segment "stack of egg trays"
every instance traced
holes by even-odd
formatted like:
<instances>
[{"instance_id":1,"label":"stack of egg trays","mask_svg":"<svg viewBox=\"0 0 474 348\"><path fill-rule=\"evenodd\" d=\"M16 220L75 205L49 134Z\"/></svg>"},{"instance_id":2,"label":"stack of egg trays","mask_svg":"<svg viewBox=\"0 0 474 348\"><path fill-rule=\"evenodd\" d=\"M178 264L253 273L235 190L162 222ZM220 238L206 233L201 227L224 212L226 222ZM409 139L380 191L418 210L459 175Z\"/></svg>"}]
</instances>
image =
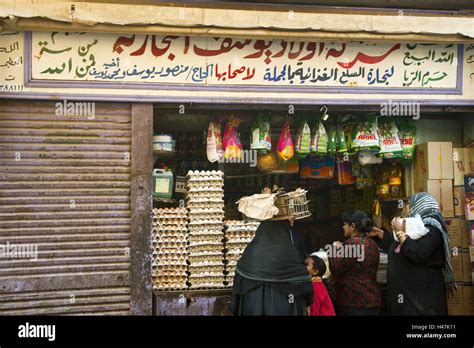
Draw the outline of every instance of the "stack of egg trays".
<instances>
[{"instance_id":1,"label":"stack of egg trays","mask_svg":"<svg viewBox=\"0 0 474 348\"><path fill-rule=\"evenodd\" d=\"M189 264L189 283L190 289L210 289L223 288L225 279L224 255L223 251L224 247L223 241L224 237L223 229L224 209L224 179L222 171L199 171L189 171L186 177L187 185L186 205L189 210L189 222L188 226L189 234L188 238L189 242L188 250Z\"/></svg>"},{"instance_id":2,"label":"stack of egg trays","mask_svg":"<svg viewBox=\"0 0 474 348\"><path fill-rule=\"evenodd\" d=\"M232 287L237 263L246 247L253 239L260 222L247 222L239 220L229 220L225 222L225 240L226 278L225 282L227 287Z\"/></svg>"},{"instance_id":3,"label":"stack of egg trays","mask_svg":"<svg viewBox=\"0 0 474 348\"><path fill-rule=\"evenodd\" d=\"M187 283L188 277L187 268L188 264L187 247L188 242L187 239L188 232L187 228L188 218L188 212L186 208L163 208L159 209L154 209L152 240L153 249L152 260L152 279L154 291L159 291L182 290L187 289Z\"/></svg>"}]
</instances>

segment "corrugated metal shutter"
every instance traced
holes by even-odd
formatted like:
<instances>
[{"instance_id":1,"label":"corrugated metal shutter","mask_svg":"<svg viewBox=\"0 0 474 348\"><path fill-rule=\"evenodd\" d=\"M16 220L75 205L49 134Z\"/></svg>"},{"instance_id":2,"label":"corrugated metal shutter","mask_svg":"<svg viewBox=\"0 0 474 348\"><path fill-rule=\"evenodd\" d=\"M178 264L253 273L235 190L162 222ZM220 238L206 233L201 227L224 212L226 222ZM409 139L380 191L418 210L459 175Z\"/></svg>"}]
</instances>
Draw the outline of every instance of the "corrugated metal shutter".
<instances>
[{"instance_id":1,"label":"corrugated metal shutter","mask_svg":"<svg viewBox=\"0 0 474 348\"><path fill-rule=\"evenodd\" d=\"M131 104L95 103L95 119L90 119L85 115L56 115L55 102L0 101L0 247L9 247L8 255L0 256L0 314L130 314L130 186ZM14 245L29 245L38 247L38 259L11 258Z\"/></svg>"}]
</instances>

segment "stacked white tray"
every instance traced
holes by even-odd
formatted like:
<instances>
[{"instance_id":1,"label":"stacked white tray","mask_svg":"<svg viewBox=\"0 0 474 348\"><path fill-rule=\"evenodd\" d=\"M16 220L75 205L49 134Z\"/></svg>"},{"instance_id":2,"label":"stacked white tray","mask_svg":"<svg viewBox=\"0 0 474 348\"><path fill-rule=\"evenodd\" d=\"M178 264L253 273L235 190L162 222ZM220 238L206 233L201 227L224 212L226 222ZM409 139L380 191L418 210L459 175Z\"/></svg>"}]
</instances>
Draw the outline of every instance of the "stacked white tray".
<instances>
[{"instance_id":1,"label":"stacked white tray","mask_svg":"<svg viewBox=\"0 0 474 348\"><path fill-rule=\"evenodd\" d=\"M187 234L188 212L186 208L163 208L161 209L153 209L153 230L152 241L153 247L152 270L153 289L156 291L175 290L187 289L187 262L188 258L187 253Z\"/></svg>"},{"instance_id":2,"label":"stacked white tray","mask_svg":"<svg viewBox=\"0 0 474 348\"><path fill-rule=\"evenodd\" d=\"M229 220L225 222L225 248L226 252L225 256L226 260L226 284L228 287L232 287L237 263L246 247L251 242L260 223L260 222L246 222L238 220Z\"/></svg>"},{"instance_id":3,"label":"stacked white tray","mask_svg":"<svg viewBox=\"0 0 474 348\"><path fill-rule=\"evenodd\" d=\"M189 242L188 250L189 264L189 277L190 289L205 289L220 288L224 287L225 276L224 275L224 256L223 252L224 246L223 242L224 196L224 179L222 171L189 171L186 177L187 187L186 205L189 210L189 222L188 226L189 234L188 238Z\"/></svg>"}]
</instances>

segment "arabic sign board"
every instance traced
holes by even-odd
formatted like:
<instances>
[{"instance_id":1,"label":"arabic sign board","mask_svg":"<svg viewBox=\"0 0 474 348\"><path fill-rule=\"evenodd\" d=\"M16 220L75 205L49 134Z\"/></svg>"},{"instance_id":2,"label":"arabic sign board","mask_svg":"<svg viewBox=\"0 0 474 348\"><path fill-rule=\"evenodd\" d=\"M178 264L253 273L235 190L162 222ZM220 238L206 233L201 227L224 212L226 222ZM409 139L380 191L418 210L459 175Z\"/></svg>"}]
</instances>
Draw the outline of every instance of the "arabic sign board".
<instances>
[{"instance_id":1,"label":"arabic sign board","mask_svg":"<svg viewBox=\"0 0 474 348\"><path fill-rule=\"evenodd\" d=\"M19 32L4 32L0 34L0 92L15 92L22 91L23 87L22 71L23 69L23 42L22 37Z\"/></svg>"},{"instance_id":2,"label":"arabic sign board","mask_svg":"<svg viewBox=\"0 0 474 348\"><path fill-rule=\"evenodd\" d=\"M194 37L186 36L124 35L89 33L34 32L31 37L31 77L30 81L50 81L53 87L55 81L91 82L100 85L138 85L147 88L152 84L160 85L217 87L222 86L288 87L292 89L319 88L394 90L436 90L447 92L459 89L459 69L461 48L453 44L409 44L395 43L387 44L359 42L341 43L299 41Z\"/></svg>"}]
</instances>

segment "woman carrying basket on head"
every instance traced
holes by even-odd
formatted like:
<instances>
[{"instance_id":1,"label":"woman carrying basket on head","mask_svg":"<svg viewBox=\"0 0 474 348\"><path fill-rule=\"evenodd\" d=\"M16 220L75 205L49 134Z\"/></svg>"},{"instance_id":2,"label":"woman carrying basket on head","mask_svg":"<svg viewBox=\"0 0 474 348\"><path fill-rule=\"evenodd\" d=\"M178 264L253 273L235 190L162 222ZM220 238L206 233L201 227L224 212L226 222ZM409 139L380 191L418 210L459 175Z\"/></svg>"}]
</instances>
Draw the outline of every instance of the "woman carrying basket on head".
<instances>
[{"instance_id":1,"label":"woman carrying basket on head","mask_svg":"<svg viewBox=\"0 0 474 348\"><path fill-rule=\"evenodd\" d=\"M233 286L231 308L234 315L307 315L308 309L313 302L313 290L311 280L305 264L305 253L301 249L297 234L292 231L289 219L277 221L263 221L258 228L255 237L245 250L237 265Z\"/></svg>"}]
</instances>

